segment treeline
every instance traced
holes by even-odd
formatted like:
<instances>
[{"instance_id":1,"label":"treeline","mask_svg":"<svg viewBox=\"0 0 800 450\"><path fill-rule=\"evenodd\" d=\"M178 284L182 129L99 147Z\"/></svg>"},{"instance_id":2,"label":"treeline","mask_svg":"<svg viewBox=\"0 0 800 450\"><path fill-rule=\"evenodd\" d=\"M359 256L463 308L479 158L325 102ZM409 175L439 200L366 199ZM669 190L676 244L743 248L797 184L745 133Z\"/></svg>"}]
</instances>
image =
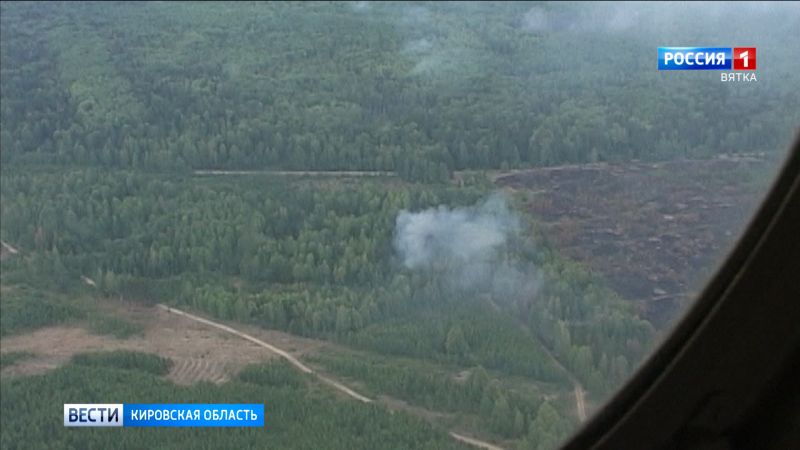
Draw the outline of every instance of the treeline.
<instances>
[{"instance_id":1,"label":"treeline","mask_svg":"<svg viewBox=\"0 0 800 450\"><path fill-rule=\"evenodd\" d=\"M636 38L626 39L603 34L539 33L529 31L520 19L531 6L523 4L462 7L443 5L376 4L361 12L346 4L129 5L124 3L54 4L9 4L2 6L3 68L0 142L3 163L30 162L157 170L282 168L304 170L388 170L412 180L443 181L453 170L531 166L610 160L700 157L731 151L771 151L784 148L798 120L796 91L769 84L763 89L738 90L702 77L658 77L649 64L652 47ZM791 57L771 61L786 66ZM630 57L646 53L649 59Z\"/></svg>"},{"instance_id":2,"label":"treeline","mask_svg":"<svg viewBox=\"0 0 800 450\"><path fill-rule=\"evenodd\" d=\"M222 385L199 383L188 387L175 385L156 375L163 370L163 360L153 355L130 353L115 353L108 355L77 356L74 362L41 376L5 379L0 382L0 394L3 400L0 407L0 447L7 449L117 448L121 449L166 448L206 449L237 448L370 449L385 448L389 442L392 448L447 449L464 448L442 431L436 430L421 419L402 413L391 414L382 407L338 399L285 365L275 364L247 369L240 378ZM264 403L267 419L263 429L233 428L83 429L79 434L59 425L62 421L62 410L52 405L66 403L105 403ZM300 379L301 383L285 381Z\"/></svg>"},{"instance_id":3,"label":"treeline","mask_svg":"<svg viewBox=\"0 0 800 450\"><path fill-rule=\"evenodd\" d=\"M79 320L86 317L86 311L72 303L63 301L64 299L55 294L37 289L33 289L20 284L12 289L4 290L0 304L0 337L42 327L61 323L71 320Z\"/></svg>"},{"instance_id":4,"label":"treeline","mask_svg":"<svg viewBox=\"0 0 800 450\"><path fill-rule=\"evenodd\" d=\"M97 303L93 297L95 293L82 288L81 281L74 279L74 275L64 272L57 278L73 277L71 282L65 280L57 286L43 286L42 280L46 280L51 274L30 274L29 269L24 265L4 263L2 267L3 273L3 293L0 302L0 337L29 332L43 327L64 324L84 324L89 332L100 335L109 335L122 340L143 332L142 325L108 313L97 307ZM46 259L48 255L36 255L35 259L40 261Z\"/></svg>"}]
</instances>

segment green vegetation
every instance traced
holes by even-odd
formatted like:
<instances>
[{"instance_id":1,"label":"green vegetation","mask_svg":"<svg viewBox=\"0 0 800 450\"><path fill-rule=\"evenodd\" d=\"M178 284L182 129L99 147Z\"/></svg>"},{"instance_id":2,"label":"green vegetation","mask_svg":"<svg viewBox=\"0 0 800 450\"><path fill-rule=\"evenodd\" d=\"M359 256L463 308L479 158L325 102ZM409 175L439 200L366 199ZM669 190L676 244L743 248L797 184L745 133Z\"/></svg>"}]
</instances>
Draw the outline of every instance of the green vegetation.
<instances>
[{"instance_id":1,"label":"green vegetation","mask_svg":"<svg viewBox=\"0 0 800 450\"><path fill-rule=\"evenodd\" d=\"M458 445L443 432L435 430L421 420L406 414L391 414L379 406L358 404L337 398L327 390L312 387L313 380L303 377L290 367L279 365L248 370L247 381L233 381L220 386L204 383L188 387L176 386L153 374L163 370L164 361L156 356L131 353L114 353L110 355L77 356L74 362L42 376L4 380L0 384L0 396L3 400L0 412L0 447L20 449L65 448L117 448L121 449L162 448L241 448L366 449L379 448L388 441L400 448L439 449L466 448ZM111 401L129 403L264 403L267 417L264 429L85 429L78 433L62 426L62 403L92 402L101 403ZM285 383L290 378L301 382Z\"/></svg>"},{"instance_id":2,"label":"green vegetation","mask_svg":"<svg viewBox=\"0 0 800 450\"><path fill-rule=\"evenodd\" d=\"M120 3L62 4L3 5L3 130L1 136L3 162L37 162L158 170L267 168L393 170L409 180L444 181L452 170L647 158L701 157L732 150L769 151L785 147L792 135L786 132L798 123L797 94L788 78L757 89L738 89L705 77L674 73L667 77L653 70L653 48L665 43L655 30L632 37L595 29L536 31L525 20L533 6L522 2L503 5L373 4L359 12L350 4L150 4L143 6ZM792 51L775 38L769 63L758 76L794 77ZM556 21L580 15L585 5L564 5L553 8ZM668 34L692 35L696 30L688 23Z\"/></svg>"},{"instance_id":3,"label":"green vegetation","mask_svg":"<svg viewBox=\"0 0 800 450\"><path fill-rule=\"evenodd\" d=\"M104 314L97 313L90 315L88 321L88 328L93 333L103 335L110 335L120 339L125 339L135 335L141 335L143 332L143 326L121 318Z\"/></svg>"},{"instance_id":4,"label":"green vegetation","mask_svg":"<svg viewBox=\"0 0 800 450\"><path fill-rule=\"evenodd\" d=\"M8 367L13 365L20 361L27 359L35 355L33 353L27 352L13 351L15 352L6 352L0 353L0 369Z\"/></svg>"},{"instance_id":5,"label":"green vegetation","mask_svg":"<svg viewBox=\"0 0 800 450\"><path fill-rule=\"evenodd\" d=\"M239 373L238 379L243 382L262 386L285 387L289 389L299 389L304 387L307 379L299 375L295 370L280 363L268 363L266 364L252 365L248 366Z\"/></svg>"},{"instance_id":6,"label":"green vegetation","mask_svg":"<svg viewBox=\"0 0 800 450\"><path fill-rule=\"evenodd\" d=\"M523 383L510 382L491 376L481 365L459 373L451 368L404 358L386 357L363 353L353 354L326 353L313 357L312 362L321 365L325 370L338 376L364 384L366 389L374 395L386 394L436 413L452 413L456 415L454 423L465 428L510 439L519 439L523 437L542 404L542 389L527 382ZM547 391L566 392L558 387L546 385ZM566 425L560 428L570 428L570 420L558 416Z\"/></svg>"},{"instance_id":7,"label":"green vegetation","mask_svg":"<svg viewBox=\"0 0 800 450\"><path fill-rule=\"evenodd\" d=\"M4 286L10 283L11 288L4 290L0 302L0 335L5 336L48 326L69 323L74 324L85 323L92 333L103 335L110 335L120 339L124 339L143 332L143 327L139 324L99 311L91 297L91 293L86 292L74 282L70 283L65 281L58 292L48 289L41 289L39 281L43 277L40 273L29 276L34 271L20 270L12 263L4 264L3 269L10 273L4 273L3 281ZM71 276L67 270L59 273L53 273L53 278L65 280ZM42 261L50 258L39 256L33 256L33 260Z\"/></svg>"},{"instance_id":8,"label":"green vegetation","mask_svg":"<svg viewBox=\"0 0 800 450\"><path fill-rule=\"evenodd\" d=\"M514 300L496 292L455 292L434 274L404 269L393 259L392 238L395 218L402 209L417 210L441 204L470 205L483 194L478 188L446 188L364 181L354 185L334 184L323 189L305 181L267 180L257 177L224 180L186 177L172 180L129 172L102 173L90 169L63 173L5 175L2 180L5 238L35 252L36 256L7 264L12 267L75 279L91 273L102 293L151 302L175 298L180 302L223 319L234 319L309 336L329 338L374 351L492 369L547 380L564 379L542 348L542 342L592 390L604 393L630 373L630 362L640 360L652 341L653 329L598 279L524 236L507 247L507 260L532 263L539 268L543 286L538 295Z\"/></svg>"},{"instance_id":9,"label":"green vegetation","mask_svg":"<svg viewBox=\"0 0 800 450\"><path fill-rule=\"evenodd\" d=\"M160 357L156 355L132 351L118 350L119 351L107 352L85 353L74 356L72 360L74 364L91 367L95 367L114 368L126 370L137 370L147 372L156 375L165 375L169 370L171 363L169 359Z\"/></svg>"},{"instance_id":10,"label":"green vegetation","mask_svg":"<svg viewBox=\"0 0 800 450\"><path fill-rule=\"evenodd\" d=\"M173 178L129 172L100 172L90 169L38 174L8 174L2 177L4 237L31 253L23 258L10 258L2 263L9 279L25 280L24 273L48 273L58 278L77 280L86 273L96 281L99 295L152 302L172 300L220 318L246 322L308 336L330 339L374 352L469 368L480 365L495 372L559 384L566 393L572 389L568 378L547 353L551 353L595 394L604 395L624 378L652 343L653 328L638 318L632 308L603 286L603 281L522 235L504 250L507 260L537 265L543 286L533 298L508 298L498 292L455 292L434 274L406 269L394 261L391 243L396 214L403 209L417 210L443 203L469 206L483 194L478 188L449 188L370 181L328 183L322 190L316 181L267 180L258 176L229 179ZM437 407L483 416L496 407L513 421L499 420L482 428L490 434L523 441L536 418L540 400L521 403L493 393L465 399L445 390L446 403ZM137 329L94 312L88 320L92 330L124 337ZM388 390L428 406L422 391L412 396L412 386ZM358 378L366 368L342 366ZM491 401L491 410L479 407Z\"/></svg>"},{"instance_id":11,"label":"green vegetation","mask_svg":"<svg viewBox=\"0 0 800 450\"><path fill-rule=\"evenodd\" d=\"M64 300L63 296L21 285L3 292L0 302L0 336L5 336L23 331L60 323L68 320L82 318L86 315L82 308Z\"/></svg>"},{"instance_id":12,"label":"green vegetation","mask_svg":"<svg viewBox=\"0 0 800 450\"><path fill-rule=\"evenodd\" d=\"M104 313L94 302L167 303L221 319L332 341L353 353L315 356L315 364L378 395L384 393L455 419L434 422L336 398L316 382L279 364L251 366L225 385L175 386L162 378L170 363L153 355L123 352L80 355L64 367L40 376L2 380L0 448L440 448L457 447L443 430L455 424L512 447L552 450L575 423L570 394L576 382L601 402L625 379L653 346L656 331L595 274L567 259L536 236L536 219L521 214L525 194L509 202L519 226L498 244L483 272L509 268L531 288L519 290L472 285L468 275L453 283L458 257L420 268L405 264L394 245L399 214L440 207L470 209L494 188L485 171L590 162L709 157L731 151L775 153L792 138L787 131L800 122L797 59L785 42L789 27L773 25L758 46L772 51L757 86L732 85L697 74L655 72L654 49L676 35L698 36L684 19L668 30L638 19L626 31L614 9L644 5L428 3L40 3L0 2L0 164L0 238L21 249L18 254L2 253L1 337L69 321L123 340L142 332L142 326ZM269 416L265 430L64 430L53 403L110 402L266 402ZM374 171L367 176L280 173L280 171ZM719 44L747 41L739 35L711 34ZM207 170L247 170L249 174L207 174ZM751 30L716 19L730 30ZM24 356L3 355L4 366Z\"/></svg>"}]
</instances>

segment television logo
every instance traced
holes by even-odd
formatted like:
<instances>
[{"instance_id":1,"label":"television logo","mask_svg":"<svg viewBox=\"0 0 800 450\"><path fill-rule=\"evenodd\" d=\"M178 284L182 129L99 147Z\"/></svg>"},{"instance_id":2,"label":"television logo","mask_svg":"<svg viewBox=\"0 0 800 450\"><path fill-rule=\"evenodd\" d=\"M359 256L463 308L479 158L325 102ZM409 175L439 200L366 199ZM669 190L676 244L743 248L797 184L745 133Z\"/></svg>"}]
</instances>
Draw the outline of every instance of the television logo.
<instances>
[{"instance_id":1,"label":"television logo","mask_svg":"<svg viewBox=\"0 0 800 450\"><path fill-rule=\"evenodd\" d=\"M119 427L123 426L123 404L64 404L64 427Z\"/></svg>"},{"instance_id":2,"label":"television logo","mask_svg":"<svg viewBox=\"0 0 800 450\"><path fill-rule=\"evenodd\" d=\"M733 69L738 71L745 70L756 70L756 47L742 48L733 48Z\"/></svg>"},{"instance_id":3,"label":"television logo","mask_svg":"<svg viewBox=\"0 0 800 450\"><path fill-rule=\"evenodd\" d=\"M64 404L64 427L264 427L264 404Z\"/></svg>"},{"instance_id":4,"label":"television logo","mask_svg":"<svg viewBox=\"0 0 800 450\"><path fill-rule=\"evenodd\" d=\"M756 70L756 47L723 48L715 47L658 47L658 70L721 70L752 71Z\"/></svg>"}]
</instances>

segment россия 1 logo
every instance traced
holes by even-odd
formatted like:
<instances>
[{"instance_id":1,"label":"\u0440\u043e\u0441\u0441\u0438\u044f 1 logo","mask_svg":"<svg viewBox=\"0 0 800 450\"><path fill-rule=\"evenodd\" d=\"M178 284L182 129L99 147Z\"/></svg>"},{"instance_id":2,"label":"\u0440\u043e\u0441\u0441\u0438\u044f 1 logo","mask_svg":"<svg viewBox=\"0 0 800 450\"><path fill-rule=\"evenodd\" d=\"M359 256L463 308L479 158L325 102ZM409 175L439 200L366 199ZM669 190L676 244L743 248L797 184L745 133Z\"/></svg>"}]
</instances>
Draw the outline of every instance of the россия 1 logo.
<instances>
[{"instance_id":1,"label":"\u0440\u043e\u0441\u0441\u0438\u044f 1 logo","mask_svg":"<svg viewBox=\"0 0 800 450\"><path fill-rule=\"evenodd\" d=\"M721 81L757 81L755 71L757 67L756 47L658 47L658 71L679 70L720 70L729 71L721 74Z\"/></svg>"}]
</instances>

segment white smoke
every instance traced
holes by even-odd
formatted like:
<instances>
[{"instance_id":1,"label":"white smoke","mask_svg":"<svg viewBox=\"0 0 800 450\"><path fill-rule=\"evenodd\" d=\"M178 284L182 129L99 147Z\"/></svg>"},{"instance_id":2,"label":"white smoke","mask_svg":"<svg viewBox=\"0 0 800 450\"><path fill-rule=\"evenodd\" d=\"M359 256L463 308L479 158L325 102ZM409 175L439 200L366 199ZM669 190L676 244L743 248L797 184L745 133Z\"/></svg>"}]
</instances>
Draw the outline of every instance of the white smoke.
<instances>
[{"instance_id":1,"label":"white smoke","mask_svg":"<svg viewBox=\"0 0 800 450\"><path fill-rule=\"evenodd\" d=\"M449 209L445 205L418 212L401 211L396 220L395 249L406 267L412 269L435 265L464 264L491 260L497 251L507 240L510 234L516 232L519 226L518 219L509 211L505 197L495 194L476 207Z\"/></svg>"},{"instance_id":2,"label":"white smoke","mask_svg":"<svg viewBox=\"0 0 800 450\"><path fill-rule=\"evenodd\" d=\"M541 284L540 272L531 264L510 261L507 248L511 240L520 230L520 220L509 208L506 197L500 193L496 193L474 207L456 208L441 206L417 212L401 211L396 218L394 248L402 263L407 269L428 271L443 280L445 285L456 291L470 290L479 293L491 294L494 298L514 300L533 297Z\"/></svg>"},{"instance_id":3,"label":"white smoke","mask_svg":"<svg viewBox=\"0 0 800 450\"><path fill-rule=\"evenodd\" d=\"M600 1L584 3L562 2L548 2L532 6L521 18L521 30L539 33L550 33L565 31L569 33L598 32L652 34L673 36L680 30L687 31L700 30L723 41L740 31L752 39L752 35L764 26L755 26L767 21L782 28L786 25L796 25L799 9L796 3L786 2L611 2Z\"/></svg>"},{"instance_id":4,"label":"white smoke","mask_svg":"<svg viewBox=\"0 0 800 450\"><path fill-rule=\"evenodd\" d=\"M405 44L403 48L403 52L408 53L419 54L423 54L428 52L433 48L433 43L429 39L425 38L413 40Z\"/></svg>"}]
</instances>

